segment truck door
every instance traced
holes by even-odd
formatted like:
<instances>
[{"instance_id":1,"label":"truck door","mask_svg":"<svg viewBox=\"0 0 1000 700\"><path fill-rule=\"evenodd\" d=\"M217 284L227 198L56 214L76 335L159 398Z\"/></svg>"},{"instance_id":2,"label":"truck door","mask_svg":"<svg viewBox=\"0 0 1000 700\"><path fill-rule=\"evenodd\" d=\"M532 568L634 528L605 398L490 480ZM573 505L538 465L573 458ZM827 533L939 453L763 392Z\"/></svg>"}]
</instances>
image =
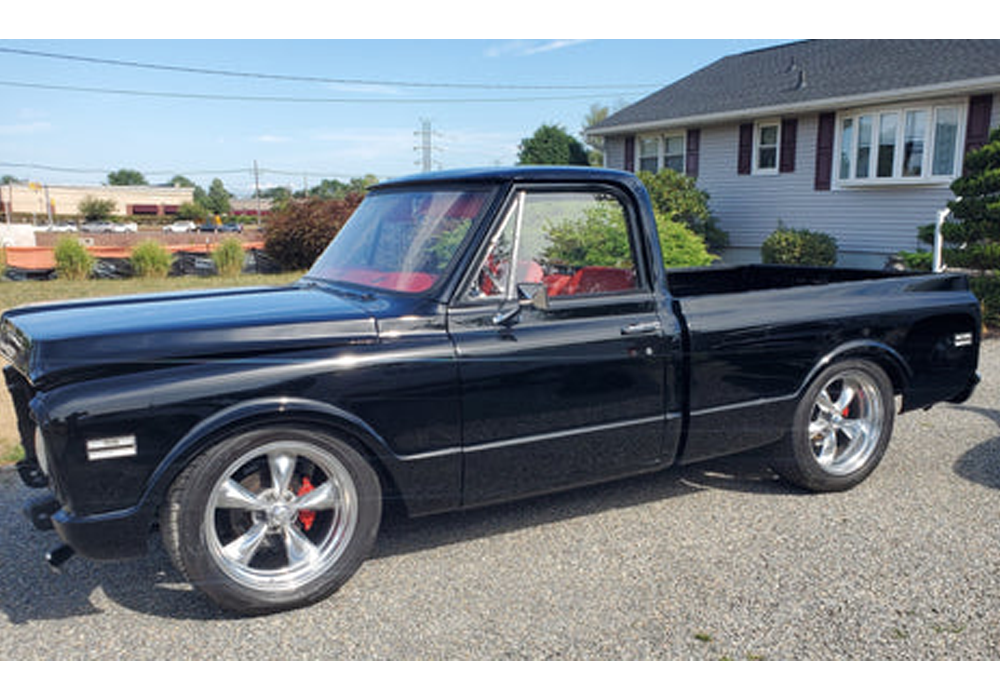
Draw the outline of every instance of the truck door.
<instances>
[{"instance_id":1,"label":"truck door","mask_svg":"<svg viewBox=\"0 0 1000 700\"><path fill-rule=\"evenodd\" d=\"M672 379L680 344L671 319L661 319L660 305L645 271L646 257L637 238L637 225L623 196L612 189L588 186L570 189L534 187L516 191L449 311L449 327L458 355L463 428L464 504L480 503L570 486L656 468L673 457L681 423Z\"/></svg>"}]
</instances>

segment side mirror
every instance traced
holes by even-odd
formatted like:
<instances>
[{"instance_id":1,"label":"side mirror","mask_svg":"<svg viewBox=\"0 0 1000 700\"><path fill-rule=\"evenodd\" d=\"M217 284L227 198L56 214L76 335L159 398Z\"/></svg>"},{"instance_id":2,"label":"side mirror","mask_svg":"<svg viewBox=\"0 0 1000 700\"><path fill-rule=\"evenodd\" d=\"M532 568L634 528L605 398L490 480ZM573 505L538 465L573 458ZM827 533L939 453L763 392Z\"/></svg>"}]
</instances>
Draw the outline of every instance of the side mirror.
<instances>
[{"instance_id":1,"label":"side mirror","mask_svg":"<svg viewBox=\"0 0 1000 700\"><path fill-rule=\"evenodd\" d=\"M550 308L549 299L546 286L542 283L522 283L517 286L519 299L530 302L530 305L539 310L547 310Z\"/></svg>"},{"instance_id":2,"label":"side mirror","mask_svg":"<svg viewBox=\"0 0 1000 700\"><path fill-rule=\"evenodd\" d=\"M520 320L521 310L528 305L539 310L549 310L549 299L545 285L538 283L523 283L517 285L518 303L506 309L501 308L491 321L497 326L510 327L516 324Z\"/></svg>"}]
</instances>

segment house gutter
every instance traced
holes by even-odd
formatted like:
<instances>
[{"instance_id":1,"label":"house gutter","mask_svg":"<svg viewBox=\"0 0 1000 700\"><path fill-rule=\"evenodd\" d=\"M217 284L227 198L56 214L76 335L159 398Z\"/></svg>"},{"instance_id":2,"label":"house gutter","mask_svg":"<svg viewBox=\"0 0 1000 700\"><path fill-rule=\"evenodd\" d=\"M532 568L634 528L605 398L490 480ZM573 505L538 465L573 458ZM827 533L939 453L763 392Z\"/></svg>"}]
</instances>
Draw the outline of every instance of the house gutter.
<instances>
[{"instance_id":1,"label":"house gutter","mask_svg":"<svg viewBox=\"0 0 1000 700\"><path fill-rule=\"evenodd\" d=\"M710 113L685 115L668 119L588 129L584 133L594 136L607 136L683 127L697 127L727 122L742 121L785 115L791 113L827 111L848 108L854 109L871 105L943 97L954 97L956 92L969 95L981 92L1000 92L1000 76L989 76L984 78L979 78L878 92L855 94L815 100L768 105L760 107Z\"/></svg>"}]
</instances>

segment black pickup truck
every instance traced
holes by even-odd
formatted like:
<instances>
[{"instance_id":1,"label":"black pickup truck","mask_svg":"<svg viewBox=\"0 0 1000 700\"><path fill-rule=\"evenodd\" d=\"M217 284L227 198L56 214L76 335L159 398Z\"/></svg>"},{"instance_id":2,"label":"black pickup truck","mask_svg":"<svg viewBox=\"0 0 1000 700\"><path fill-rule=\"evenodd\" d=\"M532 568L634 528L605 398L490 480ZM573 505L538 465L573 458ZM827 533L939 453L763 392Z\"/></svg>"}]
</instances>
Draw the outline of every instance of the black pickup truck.
<instances>
[{"instance_id":1,"label":"black pickup truck","mask_svg":"<svg viewBox=\"0 0 1000 700\"><path fill-rule=\"evenodd\" d=\"M581 168L518 168L429 174L377 185L306 276L291 286L91 300L20 308L4 314L0 338L26 458L18 467L26 484L48 489L25 508L38 528L54 528L65 544L48 555L55 564L75 551L97 559L141 555L157 526L173 562L190 581L221 605L248 613L312 604L339 588L360 566L376 539L385 499L396 499L412 516L471 507L753 450L780 476L807 490L836 491L857 485L874 469L887 448L896 411L967 399L977 380L981 312L962 274L910 275L875 271L758 266L665 270L651 203L637 178L627 173Z\"/></svg>"}]
</instances>

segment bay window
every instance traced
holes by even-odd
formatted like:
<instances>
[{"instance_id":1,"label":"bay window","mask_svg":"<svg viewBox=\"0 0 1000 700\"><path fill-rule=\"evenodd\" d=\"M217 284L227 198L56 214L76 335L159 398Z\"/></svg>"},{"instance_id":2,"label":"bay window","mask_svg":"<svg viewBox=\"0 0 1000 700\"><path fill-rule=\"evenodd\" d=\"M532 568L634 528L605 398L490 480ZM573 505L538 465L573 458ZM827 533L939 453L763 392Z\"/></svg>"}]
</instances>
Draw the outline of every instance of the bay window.
<instances>
[{"instance_id":1,"label":"bay window","mask_svg":"<svg viewBox=\"0 0 1000 700\"><path fill-rule=\"evenodd\" d=\"M839 159L836 171L838 182L842 185L949 182L960 174L962 154L960 148L964 111L962 105L932 105L922 104L848 112L840 115L836 151Z\"/></svg>"}]
</instances>

